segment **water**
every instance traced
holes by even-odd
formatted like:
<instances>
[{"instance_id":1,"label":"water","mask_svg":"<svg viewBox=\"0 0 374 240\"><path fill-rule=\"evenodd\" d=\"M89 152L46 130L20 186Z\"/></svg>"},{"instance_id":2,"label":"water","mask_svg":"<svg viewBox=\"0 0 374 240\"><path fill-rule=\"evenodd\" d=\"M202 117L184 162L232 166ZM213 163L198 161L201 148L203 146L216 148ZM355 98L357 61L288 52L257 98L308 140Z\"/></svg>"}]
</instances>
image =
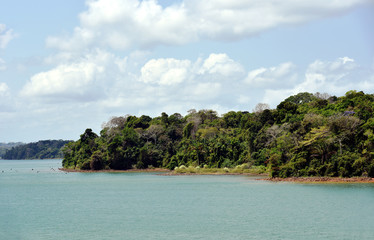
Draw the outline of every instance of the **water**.
<instances>
[{"instance_id":1,"label":"water","mask_svg":"<svg viewBox=\"0 0 374 240\"><path fill-rule=\"evenodd\" d=\"M65 173L57 170L61 165L61 160L5 161L0 162L0 239L143 239L281 239L374 239L374 184L311 184L277 183L258 181L253 178L242 176L161 176L154 173Z\"/></svg>"}]
</instances>

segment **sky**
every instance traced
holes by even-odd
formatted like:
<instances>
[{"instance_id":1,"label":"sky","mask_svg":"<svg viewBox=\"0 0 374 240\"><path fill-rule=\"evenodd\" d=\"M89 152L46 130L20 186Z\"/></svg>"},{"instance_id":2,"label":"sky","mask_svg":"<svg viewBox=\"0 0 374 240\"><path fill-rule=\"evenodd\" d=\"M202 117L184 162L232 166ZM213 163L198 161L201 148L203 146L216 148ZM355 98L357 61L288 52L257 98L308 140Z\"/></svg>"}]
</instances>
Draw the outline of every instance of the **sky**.
<instances>
[{"instance_id":1,"label":"sky","mask_svg":"<svg viewBox=\"0 0 374 240\"><path fill-rule=\"evenodd\" d=\"M320 93L342 96L349 90L363 91L370 94L374 93L374 0L302 0L121 0L14 0L10 1L0 0L0 142L32 142L49 139L77 140L87 127L99 133L102 125L113 116L137 115L160 116L162 112L186 115L188 110L212 109L222 114L232 111L252 111L258 103L268 103L272 109L287 97L301 92Z\"/></svg>"}]
</instances>

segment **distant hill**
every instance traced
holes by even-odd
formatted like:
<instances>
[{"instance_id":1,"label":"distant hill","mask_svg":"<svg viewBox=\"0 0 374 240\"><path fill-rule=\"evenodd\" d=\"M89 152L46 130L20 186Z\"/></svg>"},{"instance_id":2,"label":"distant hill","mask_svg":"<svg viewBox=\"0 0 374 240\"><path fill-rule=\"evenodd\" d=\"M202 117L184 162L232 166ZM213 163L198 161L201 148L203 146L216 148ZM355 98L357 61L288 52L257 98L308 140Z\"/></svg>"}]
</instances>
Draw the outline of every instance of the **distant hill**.
<instances>
[{"instance_id":1,"label":"distant hill","mask_svg":"<svg viewBox=\"0 0 374 240\"><path fill-rule=\"evenodd\" d=\"M9 143L0 143L0 160L4 154L5 154L7 150L12 149L10 148L15 147L23 144L25 143L19 142L13 142Z\"/></svg>"},{"instance_id":2,"label":"distant hill","mask_svg":"<svg viewBox=\"0 0 374 240\"><path fill-rule=\"evenodd\" d=\"M19 144L7 149L5 153L1 155L3 159L38 159L61 158L63 157L62 150L61 150L63 146L72 141L62 140L43 140L41 141L35 142L21 145Z\"/></svg>"}]
</instances>

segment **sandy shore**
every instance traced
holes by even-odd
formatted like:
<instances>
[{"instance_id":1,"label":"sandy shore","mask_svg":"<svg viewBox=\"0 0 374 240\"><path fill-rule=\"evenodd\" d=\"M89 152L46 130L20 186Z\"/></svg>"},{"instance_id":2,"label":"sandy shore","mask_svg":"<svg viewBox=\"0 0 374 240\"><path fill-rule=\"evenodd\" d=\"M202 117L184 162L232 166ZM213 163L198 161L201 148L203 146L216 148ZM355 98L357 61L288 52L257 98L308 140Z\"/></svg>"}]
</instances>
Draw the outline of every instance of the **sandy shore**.
<instances>
[{"instance_id":1,"label":"sandy shore","mask_svg":"<svg viewBox=\"0 0 374 240\"><path fill-rule=\"evenodd\" d=\"M160 173L160 175L169 176L195 175L240 175L258 177L257 181L258 180L264 181L279 182L284 182L307 183L374 183L374 178L366 177L354 177L350 178L330 177L300 177L278 178L270 178L265 174L236 173L209 172L191 173L177 173L168 169L159 168L149 169L140 169L118 170L96 170L98 171L90 170L81 170L60 168L58 169L65 172L71 172L94 173L104 172L113 173L119 173L154 172Z\"/></svg>"},{"instance_id":2,"label":"sandy shore","mask_svg":"<svg viewBox=\"0 0 374 240\"><path fill-rule=\"evenodd\" d=\"M287 178L268 178L260 179L258 180L263 180L275 182L287 182L306 183L374 183L374 179L369 177L355 177L349 178L329 177L291 177Z\"/></svg>"}]
</instances>

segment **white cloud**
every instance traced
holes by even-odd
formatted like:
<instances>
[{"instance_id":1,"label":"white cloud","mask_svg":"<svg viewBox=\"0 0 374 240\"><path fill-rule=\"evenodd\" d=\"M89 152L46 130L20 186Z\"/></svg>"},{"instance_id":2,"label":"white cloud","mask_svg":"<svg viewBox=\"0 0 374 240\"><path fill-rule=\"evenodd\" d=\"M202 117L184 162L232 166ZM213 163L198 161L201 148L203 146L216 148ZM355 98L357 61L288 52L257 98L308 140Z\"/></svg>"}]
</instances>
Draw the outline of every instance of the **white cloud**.
<instances>
[{"instance_id":1,"label":"white cloud","mask_svg":"<svg viewBox=\"0 0 374 240\"><path fill-rule=\"evenodd\" d=\"M86 2L88 9L79 15L80 25L75 28L72 36L58 37L48 37L46 46L67 50L79 50L85 47L99 46L117 49L127 49L134 46L145 48L161 45L179 45L200 40L208 39L220 41L235 40L247 38L273 28L285 25L305 23L313 20L331 16L350 10L360 5L371 2L371 0L346 0L325 2L325 0L306 1L286 0L282 1L272 0L233 0L229 1L219 0L185 0L179 3L164 8L155 0L92 0Z\"/></svg>"},{"instance_id":2,"label":"white cloud","mask_svg":"<svg viewBox=\"0 0 374 240\"><path fill-rule=\"evenodd\" d=\"M93 45L98 46L108 46L114 49L126 49L134 45L145 47L161 44L182 44L191 41L193 37L190 31L186 31L187 25L193 26L186 18L186 9L182 6L173 5L164 9L154 0L145 1L131 0L100 0L96 1L87 1L88 10L80 14L80 19L81 25L75 28L72 37L49 37L47 40L47 46L55 47L66 50L74 50Z\"/></svg>"},{"instance_id":3,"label":"white cloud","mask_svg":"<svg viewBox=\"0 0 374 240\"><path fill-rule=\"evenodd\" d=\"M0 96L8 96L9 94L9 88L7 84L3 82L1 82L0 85Z\"/></svg>"},{"instance_id":4,"label":"white cloud","mask_svg":"<svg viewBox=\"0 0 374 240\"><path fill-rule=\"evenodd\" d=\"M201 74L217 74L221 75L225 77L228 77L239 74L242 74L244 71L243 67L237 62L236 62L230 58L225 54L220 53L222 54L211 54L208 58L204 60L203 64L200 69L198 73Z\"/></svg>"},{"instance_id":5,"label":"white cloud","mask_svg":"<svg viewBox=\"0 0 374 240\"><path fill-rule=\"evenodd\" d=\"M141 74L140 81L147 83L157 83L161 85L174 85L185 81L188 76L188 73L192 63L188 60L180 60L169 58L165 59L153 59L147 62L141 69Z\"/></svg>"},{"instance_id":6,"label":"white cloud","mask_svg":"<svg viewBox=\"0 0 374 240\"><path fill-rule=\"evenodd\" d=\"M30 82L26 85L24 90L24 94L30 96L59 96L57 95L68 93L72 95L85 95L85 87L89 86L94 80L95 74L102 72L104 69L98 66L93 63L85 62L81 62L79 63L75 63L68 65L61 65L56 68L49 71L40 73L33 76Z\"/></svg>"},{"instance_id":7,"label":"white cloud","mask_svg":"<svg viewBox=\"0 0 374 240\"><path fill-rule=\"evenodd\" d=\"M6 25L0 23L0 49L4 49L11 40L17 36L14 34L12 29L7 29Z\"/></svg>"},{"instance_id":8,"label":"white cloud","mask_svg":"<svg viewBox=\"0 0 374 240\"><path fill-rule=\"evenodd\" d=\"M354 59L352 59L348 57L343 57L338 59L340 60L344 63L342 64L345 64L349 62L354 62Z\"/></svg>"},{"instance_id":9,"label":"white cloud","mask_svg":"<svg viewBox=\"0 0 374 240\"><path fill-rule=\"evenodd\" d=\"M336 75L336 73L347 72L357 67L355 63L354 59L350 59L349 57L341 57L343 58L339 58L334 61L325 61L317 60L308 66L307 73L318 73L331 74Z\"/></svg>"},{"instance_id":10,"label":"white cloud","mask_svg":"<svg viewBox=\"0 0 374 240\"><path fill-rule=\"evenodd\" d=\"M21 92L21 96L27 97L46 98L56 101L63 100L92 101L98 98L101 98L104 93L105 95L105 84L111 84L111 75L112 69L116 69L113 71L121 72L125 68L126 60L117 58L113 55L103 51L95 51L94 53L88 54L73 62L69 63L63 63L48 71L39 73L32 76L30 80L24 87Z\"/></svg>"},{"instance_id":11,"label":"white cloud","mask_svg":"<svg viewBox=\"0 0 374 240\"><path fill-rule=\"evenodd\" d=\"M280 89L270 89L272 88L265 89L264 97L263 101L268 103L273 106L283 100L287 97L302 92L308 92L312 93L319 92L325 92L330 94L339 96L343 95L348 91L353 89L357 90L361 90L369 93L374 91L374 70L363 70L357 65L353 59L347 57L343 57L332 61L325 61L317 60L309 65L305 72L304 78L297 84L290 88L285 87Z\"/></svg>"},{"instance_id":12,"label":"white cloud","mask_svg":"<svg viewBox=\"0 0 374 240\"><path fill-rule=\"evenodd\" d=\"M48 59L48 63L63 62L50 70L35 74L22 89L20 96L36 102L53 103L73 102L77 104L95 103L103 109L127 109L131 112L142 109L155 110L151 106L168 106L171 110L175 104L192 105L210 103L225 102L223 94L234 87L235 82L240 84L244 71L243 67L225 54L211 54L205 59L199 58L194 62L184 59L166 58L150 59L142 65L134 64L140 59L144 59L144 54L137 52L129 55L129 57L121 58L104 51L96 50L89 54L85 54L73 61L78 55L74 54L67 54L57 55Z\"/></svg>"},{"instance_id":13,"label":"white cloud","mask_svg":"<svg viewBox=\"0 0 374 240\"><path fill-rule=\"evenodd\" d=\"M252 76L250 81L244 76L227 81L227 75L245 70L240 64L225 54L211 54L204 58L199 58L195 61L172 58L158 58L145 61L146 57L143 53L135 53L121 58L107 52L97 50L82 56L71 62L76 56L72 57L60 58L63 63L47 71L34 75L24 87L19 101L27 102L22 108L28 117L36 119L36 109L41 109L38 115L47 115L51 122L74 125L75 131L80 132L87 127L91 127L96 131L100 130L100 124L111 116L128 114L158 116L164 111L170 114L178 112L184 115L190 108L201 109L213 109L223 113L233 110L250 111L260 102L268 103L273 108L288 96L303 92L325 92L339 96L352 89L374 92L374 69L369 69L362 67L354 60L347 57L337 59L333 61L316 60L303 70L289 62L279 64L273 67L266 67L250 70L248 76ZM12 104L8 87L4 82L0 87L0 112L7 114L12 111L6 107ZM69 112L69 119L65 119L61 116L61 112ZM298 76L291 85L287 81L293 76ZM135 60L139 65L131 63ZM137 62L140 58L144 63ZM74 122L81 122L75 126Z\"/></svg>"},{"instance_id":14,"label":"white cloud","mask_svg":"<svg viewBox=\"0 0 374 240\"><path fill-rule=\"evenodd\" d=\"M281 86L285 87L295 82L296 79L295 66L292 62L287 62L279 65L275 67L265 68L264 67L250 71L244 81L248 84L253 87L261 87L276 88Z\"/></svg>"},{"instance_id":15,"label":"white cloud","mask_svg":"<svg viewBox=\"0 0 374 240\"><path fill-rule=\"evenodd\" d=\"M75 112L75 119L81 119L89 113L100 118L100 125L108 116L129 114L157 116L164 111L170 114L177 112L185 114L188 109L194 108L198 109L211 108L218 110L225 109L222 113L232 110L251 111L259 101L270 104L272 108L287 97L302 92L326 92L340 96L352 89L367 91L374 91L374 72L372 68L369 75L360 73L361 68L354 60L347 57L337 59L333 61L324 61L318 60L311 63L303 72L292 63L286 62L273 67L261 68L249 71L248 78L243 73L241 78L234 78L226 77L245 70L240 64L225 54L211 54L205 58L199 58L195 61L172 58L163 58L151 59L137 66L131 62L139 58L144 60L144 54L135 53L123 58L117 57L107 52L101 51L95 51L81 57L72 63L70 58L66 58L66 62L47 71L34 75L24 87L21 96L30 103L29 108L47 109L51 111L49 106L58 106L58 111L71 111L71 102L82 113ZM300 79L291 79L296 75Z\"/></svg>"},{"instance_id":16,"label":"white cloud","mask_svg":"<svg viewBox=\"0 0 374 240\"><path fill-rule=\"evenodd\" d=\"M305 80L294 88L294 92L302 92L306 91L313 92L332 92L339 94L343 94L348 90L356 88L356 84L362 81L357 79L352 79L352 73L357 67L353 59L347 57L343 57L345 58L340 58L334 61L322 61L318 60L310 64L305 74ZM357 76L357 72L355 75Z\"/></svg>"},{"instance_id":17,"label":"white cloud","mask_svg":"<svg viewBox=\"0 0 374 240\"><path fill-rule=\"evenodd\" d=\"M141 76L139 80L145 83L156 83L162 85L175 85L187 81L206 81L219 82L229 80L238 80L244 75L244 68L238 63L225 54L219 54L211 53L208 58L204 59L199 58L196 62L193 63L189 60L180 60L172 58L162 58L149 60L141 69Z\"/></svg>"}]
</instances>

